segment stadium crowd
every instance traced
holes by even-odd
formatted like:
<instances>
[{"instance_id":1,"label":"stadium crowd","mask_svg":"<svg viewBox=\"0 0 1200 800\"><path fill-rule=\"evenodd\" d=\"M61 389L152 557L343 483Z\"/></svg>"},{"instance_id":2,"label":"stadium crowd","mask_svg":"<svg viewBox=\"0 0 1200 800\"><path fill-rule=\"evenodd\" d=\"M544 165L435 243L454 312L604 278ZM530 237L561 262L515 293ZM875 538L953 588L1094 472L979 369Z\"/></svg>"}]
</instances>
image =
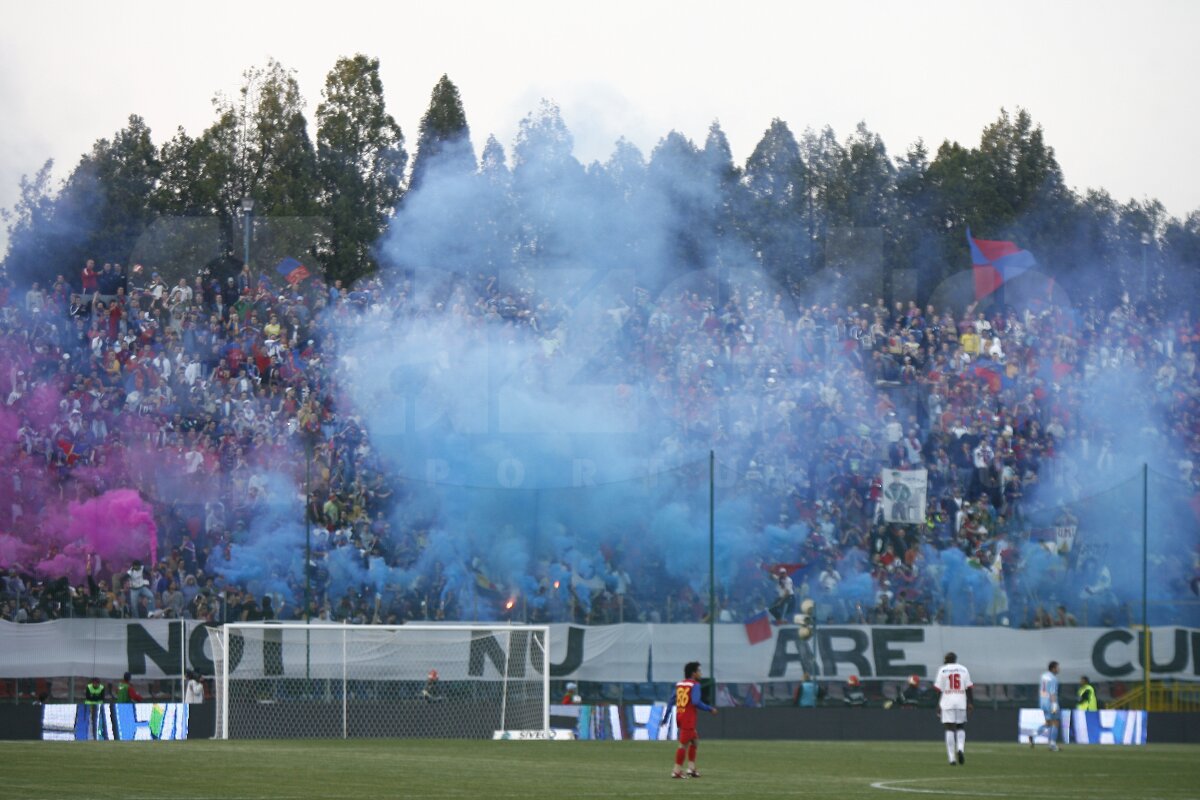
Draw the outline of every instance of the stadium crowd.
<instances>
[{"instance_id":1,"label":"stadium crowd","mask_svg":"<svg viewBox=\"0 0 1200 800\"><path fill-rule=\"evenodd\" d=\"M820 622L1002 624L1025 627L1126 623L1124 600L1112 591L1110 565L1040 540L1044 529L1078 524L1071 510L1032 507L1039 484L1081 498L1085 472L1126 474L1129 465L1115 463L1110 431L1081 422L1092 379L1103 370L1143 376L1156 391L1157 436L1170 451L1191 496L1200 491L1200 392L1196 367L1200 323L1186 312L1166 319L1148 305L937 308L900 302L794 307L785 296L747 285L721 293L698 290L658 296L632 286L601 322L617 330L627 359L613 362L614 383L641 381L669 422L663 453L709 447L736 473L737 491L751 503L763 547L733 568L733 584L759 590L722 600L721 621L738 622L770 603L785 623L802 598L813 598ZM0 589L0 617L30 623L65 617L167 617L213 621L304 618L305 581L292 571L283 587L230 578L223 569L232 547L245 543L281 489L264 476L282 473L298 488L310 484L306 513L317 538L310 572L312 617L358 623L510 616L534 622L700 621L707 612L702 591L666 573L660 561L635 557L638 532L589 557L596 572L583 573L565 561L537 569L538 593L561 573L570 587L564 603L531 602L487 578L492 568L471 553L460 566L487 590L485 612L447 577L450 564L376 595L366 586L339 586L330 573L335 555L402 568L417 563L430 525L404 506L409 488L389 472L343 387L337 330L355 317L438 318L473 329L500 324L537 340L552 341L568 308L533 288L504 290L489 276L454 280L437 301L374 278L352 288L311 279L296 287L246 269L227 277L205 272L170 286L154 271L88 262L81 273L24 289L0 277L0 411L14 428L0 455L0 532L33 543L45 509L131 485L155 508L159 560L150 564L87 564L85 579L71 582L8 558ZM883 467L928 469L927 524L886 524L879 517ZM1195 596L1200 589L1200 551L1167 554L1174 596ZM798 526L807 533L795 549L772 548L768 529ZM1059 577L1046 582L1047 558Z\"/></svg>"}]
</instances>

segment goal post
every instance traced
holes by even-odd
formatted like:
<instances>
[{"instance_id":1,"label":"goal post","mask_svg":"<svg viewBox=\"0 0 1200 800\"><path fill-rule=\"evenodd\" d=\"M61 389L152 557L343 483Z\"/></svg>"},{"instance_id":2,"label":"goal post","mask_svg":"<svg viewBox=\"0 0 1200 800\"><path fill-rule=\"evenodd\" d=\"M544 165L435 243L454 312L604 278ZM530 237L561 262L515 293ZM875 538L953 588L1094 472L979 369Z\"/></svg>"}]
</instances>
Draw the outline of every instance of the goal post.
<instances>
[{"instance_id":1,"label":"goal post","mask_svg":"<svg viewBox=\"0 0 1200 800\"><path fill-rule=\"evenodd\" d=\"M216 672L217 738L363 738L367 737L492 738L498 731L536 738L549 735L549 626L469 624L350 625L294 623L231 623L209 630Z\"/></svg>"}]
</instances>

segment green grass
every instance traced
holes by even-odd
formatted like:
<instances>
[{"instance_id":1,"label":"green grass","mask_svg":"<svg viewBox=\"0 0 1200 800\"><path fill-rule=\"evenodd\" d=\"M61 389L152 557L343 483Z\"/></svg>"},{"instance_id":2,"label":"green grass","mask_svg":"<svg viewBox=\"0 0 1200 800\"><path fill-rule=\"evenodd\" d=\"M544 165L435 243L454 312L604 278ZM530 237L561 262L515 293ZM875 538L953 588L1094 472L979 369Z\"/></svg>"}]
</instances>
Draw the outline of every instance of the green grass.
<instances>
[{"instance_id":1,"label":"green grass","mask_svg":"<svg viewBox=\"0 0 1200 800\"><path fill-rule=\"evenodd\" d=\"M911 800L918 798L1025 798L1051 800L1167 800L1200 799L1200 746L1152 745L1145 747L1067 747L1059 754L1009 743L968 743L966 766L949 768L940 736L925 743L881 743L704 741L699 758L700 780L673 781L668 778L674 750L668 743L628 742L468 742L408 740L122 743L100 742L0 742L0 798L94 800L196 800L214 798L249 800L371 800L375 798L457 798L487 800L514 798L769 798Z\"/></svg>"}]
</instances>

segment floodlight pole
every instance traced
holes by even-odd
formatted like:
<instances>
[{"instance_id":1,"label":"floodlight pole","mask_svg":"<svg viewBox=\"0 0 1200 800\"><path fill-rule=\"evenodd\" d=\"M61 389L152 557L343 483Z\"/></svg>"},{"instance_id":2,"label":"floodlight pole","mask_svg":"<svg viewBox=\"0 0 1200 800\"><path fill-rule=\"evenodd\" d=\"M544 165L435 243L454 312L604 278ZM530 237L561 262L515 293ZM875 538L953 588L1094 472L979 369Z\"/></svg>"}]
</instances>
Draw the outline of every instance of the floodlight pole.
<instances>
[{"instance_id":1,"label":"floodlight pole","mask_svg":"<svg viewBox=\"0 0 1200 800\"><path fill-rule=\"evenodd\" d=\"M311 470L315 447L314 433L306 430L302 434L304 439L306 458L305 495L303 512L305 521L305 561L303 566L305 578L304 617L306 628L306 692L309 688L308 683L311 679L311 632L307 629L311 622L311 575L312 567L311 544L311 515L310 511L311 493Z\"/></svg>"},{"instance_id":2,"label":"floodlight pole","mask_svg":"<svg viewBox=\"0 0 1200 800\"><path fill-rule=\"evenodd\" d=\"M305 531L305 559L304 570L305 578L304 617L306 624L310 622L311 596L311 517L309 505L311 501L311 468L313 456L313 443L306 433L305 448L306 452L305 501L304 507Z\"/></svg>"},{"instance_id":3,"label":"floodlight pole","mask_svg":"<svg viewBox=\"0 0 1200 800\"><path fill-rule=\"evenodd\" d=\"M1143 671L1143 687L1146 711L1150 711L1150 677L1152 662L1151 632L1148 623L1148 463L1143 463L1142 495L1142 600Z\"/></svg>"},{"instance_id":4,"label":"floodlight pole","mask_svg":"<svg viewBox=\"0 0 1200 800\"><path fill-rule=\"evenodd\" d=\"M255 201L249 197L243 197L241 201L241 208L243 213L244 225L243 260L243 265L249 265L250 259L251 233L251 224Z\"/></svg>"},{"instance_id":5,"label":"floodlight pole","mask_svg":"<svg viewBox=\"0 0 1200 800\"><path fill-rule=\"evenodd\" d=\"M1148 232L1143 232L1140 237L1141 247L1142 286L1141 290L1143 302L1148 301L1149 294L1148 281L1147 258L1147 251L1153 240L1151 236Z\"/></svg>"},{"instance_id":6,"label":"floodlight pole","mask_svg":"<svg viewBox=\"0 0 1200 800\"><path fill-rule=\"evenodd\" d=\"M709 643L708 672L713 682L714 688L713 702L715 703L715 684L716 680L715 661L715 626L717 610L716 605L715 580L715 451L710 449L709 474L709 624Z\"/></svg>"}]
</instances>

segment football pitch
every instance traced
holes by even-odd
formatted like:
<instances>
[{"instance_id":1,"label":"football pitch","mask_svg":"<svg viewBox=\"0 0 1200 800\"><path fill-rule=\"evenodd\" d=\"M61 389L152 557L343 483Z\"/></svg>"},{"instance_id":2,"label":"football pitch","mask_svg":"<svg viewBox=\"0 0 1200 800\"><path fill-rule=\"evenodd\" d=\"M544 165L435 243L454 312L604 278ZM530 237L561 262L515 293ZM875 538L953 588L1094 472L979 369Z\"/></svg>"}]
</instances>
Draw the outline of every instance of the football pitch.
<instances>
[{"instance_id":1,"label":"football pitch","mask_svg":"<svg viewBox=\"0 0 1200 800\"><path fill-rule=\"evenodd\" d=\"M1012 743L968 743L966 765L949 768L940 737L927 743L705 741L699 757L700 779L672 780L669 775L674 749L669 743L380 740L208 741L158 743L69 742L0 742L0 798L95 800L261 800L411 798L647 798L690 797L735 798L870 798L874 800L929 798L1007 798L1161 800L1200 799L1200 746L1067 747L1057 754Z\"/></svg>"}]
</instances>

